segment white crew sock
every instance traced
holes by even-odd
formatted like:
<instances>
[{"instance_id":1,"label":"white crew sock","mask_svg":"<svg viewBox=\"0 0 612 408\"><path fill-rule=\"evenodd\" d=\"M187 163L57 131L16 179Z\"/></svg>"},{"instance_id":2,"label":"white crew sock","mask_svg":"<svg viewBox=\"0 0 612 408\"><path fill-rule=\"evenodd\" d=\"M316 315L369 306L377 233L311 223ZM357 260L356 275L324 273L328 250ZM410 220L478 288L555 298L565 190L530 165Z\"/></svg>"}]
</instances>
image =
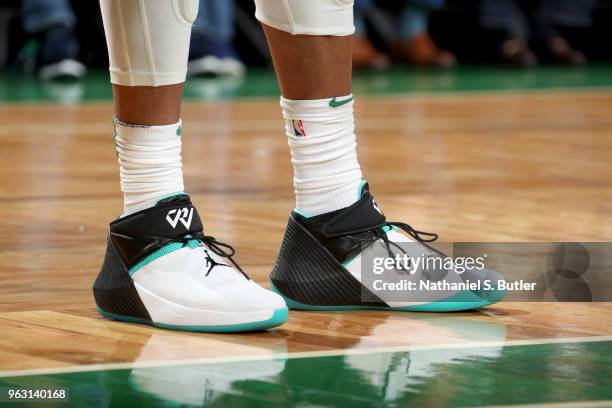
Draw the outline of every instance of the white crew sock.
<instances>
[{"instance_id":1,"label":"white crew sock","mask_svg":"<svg viewBox=\"0 0 612 408\"><path fill-rule=\"evenodd\" d=\"M161 197L184 191L181 155L181 121L175 124L159 126L151 126L127 124L114 118L116 152L120 166L121 189L124 194L124 216L153 206Z\"/></svg>"},{"instance_id":2,"label":"white crew sock","mask_svg":"<svg viewBox=\"0 0 612 408\"><path fill-rule=\"evenodd\" d=\"M281 105L286 123L286 132L291 152L294 171L294 185L296 197L296 209L310 216L322 214L349 206L359 199L358 192L362 179L361 169L357 159L354 115L352 95L342 97L313 100L290 100L281 97Z\"/></svg>"}]
</instances>

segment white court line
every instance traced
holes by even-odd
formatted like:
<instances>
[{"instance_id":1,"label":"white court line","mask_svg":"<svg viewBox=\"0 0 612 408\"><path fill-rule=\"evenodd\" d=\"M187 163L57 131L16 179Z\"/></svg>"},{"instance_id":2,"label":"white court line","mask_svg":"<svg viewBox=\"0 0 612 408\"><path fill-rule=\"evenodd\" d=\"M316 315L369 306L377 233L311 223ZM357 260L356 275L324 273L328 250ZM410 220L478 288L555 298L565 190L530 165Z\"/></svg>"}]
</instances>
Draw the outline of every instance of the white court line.
<instances>
[{"instance_id":1,"label":"white court line","mask_svg":"<svg viewBox=\"0 0 612 408\"><path fill-rule=\"evenodd\" d=\"M560 338L481 342L423 345L397 346L387 346L368 348L326 350L318 351L254 355L216 357L155 361L80 365L52 368L12 370L0 371L0 377L8 377L34 375L43 375L84 372L126 369L178 366L249 361L280 360L299 358L308 358L379 353L403 352L430 350L499 347L575 343L612 341L612 335L605 336L575 337Z\"/></svg>"},{"instance_id":2,"label":"white court line","mask_svg":"<svg viewBox=\"0 0 612 408\"><path fill-rule=\"evenodd\" d=\"M479 408L565 408L569 407L574 408L599 408L612 407L612 400L600 400L598 401L574 401L564 402L542 403L519 404L513 405L496 405L481 407Z\"/></svg>"}]
</instances>

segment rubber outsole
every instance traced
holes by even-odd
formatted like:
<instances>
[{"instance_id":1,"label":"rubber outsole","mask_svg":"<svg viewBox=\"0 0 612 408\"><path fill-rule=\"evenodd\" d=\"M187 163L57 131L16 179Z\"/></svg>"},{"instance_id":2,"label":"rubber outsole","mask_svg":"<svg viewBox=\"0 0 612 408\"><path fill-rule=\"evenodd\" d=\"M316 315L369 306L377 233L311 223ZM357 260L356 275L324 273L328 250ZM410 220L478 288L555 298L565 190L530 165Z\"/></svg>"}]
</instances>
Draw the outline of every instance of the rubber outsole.
<instances>
[{"instance_id":1,"label":"rubber outsole","mask_svg":"<svg viewBox=\"0 0 612 408\"><path fill-rule=\"evenodd\" d=\"M216 333L230 333L253 332L267 330L281 325L287 321L288 317L288 308L283 308L275 310L271 318L262 321L252 322L230 325L201 326L187 325L177 325L160 323L141 318L116 314L102 310L99 306L96 306L97 312L104 317L113 320L150 325L161 329L181 331Z\"/></svg>"},{"instance_id":2,"label":"rubber outsole","mask_svg":"<svg viewBox=\"0 0 612 408\"><path fill-rule=\"evenodd\" d=\"M397 307L383 306L368 306L364 305L348 306L331 306L327 305L323 306L305 304L294 300L286 296L276 288L272 282L270 282L271 290L283 297L289 309L313 311L331 311L354 310L378 310L395 311L418 312L454 312L474 310L497 303L499 300L484 300L472 292L461 292L443 301L414 305ZM504 296L501 295L500 300Z\"/></svg>"}]
</instances>

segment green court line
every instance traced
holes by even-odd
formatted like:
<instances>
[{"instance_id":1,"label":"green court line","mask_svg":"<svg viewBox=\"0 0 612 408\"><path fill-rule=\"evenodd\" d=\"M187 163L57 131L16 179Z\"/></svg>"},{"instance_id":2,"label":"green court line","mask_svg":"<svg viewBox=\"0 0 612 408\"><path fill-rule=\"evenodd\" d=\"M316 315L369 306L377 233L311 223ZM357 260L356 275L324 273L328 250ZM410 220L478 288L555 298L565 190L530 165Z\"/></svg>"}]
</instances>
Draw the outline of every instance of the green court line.
<instances>
[{"instance_id":1,"label":"green court line","mask_svg":"<svg viewBox=\"0 0 612 408\"><path fill-rule=\"evenodd\" d=\"M597 401L584 401L576 402L576 401L560 403L557 402L553 403L526 404L506 405L494 405L483 407L484 408L566 408L608 408L612 407L612 400L601 400Z\"/></svg>"},{"instance_id":2,"label":"green court line","mask_svg":"<svg viewBox=\"0 0 612 408\"><path fill-rule=\"evenodd\" d=\"M0 387L26 388L39 387L68 389L72 406L192 406L249 407L329 406L333 407L474 406L562 403L589 401L607 401L612 399L612 340L562 343L460 347L453 348L290 358L274 358L266 360L222 362L214 363L107 370L0 378Z\"/></svg>"},{"instance_id":3,"label":"green court line","mask_svg":"<svg viewBox=\"0 0 612 408\"><path fill-rule=\"evenodd\" d=\"M409 67L397 67L384 71L357 71L354 76L353 91L357 96L365 95L422 94L453 92L506 91L510 90L593 89L612 87L612 64L593 64L583 67L564 67L544 66L532 69L506 68L491 66L469 65L450 70L432 70ZM35 75L0 73L0 102L32 101L58 101L68 103L95 100L111 100L112 94L107 72L103 70L92 70L81 82L61 83L39 81ZM245 78L199 79L189 78L185 88L185 99L190 100L217 100L260 97L269 98L276 98L280 95L272 69L250 69Z\"/></svg>"},{"instance_id":4,"label":"green court line","mask_svg":"<svg viewBox=\"0 0 612 408\"><path fill-rule=\"evenodd\" d=\"M213 357L194 359L164 360L122 363L109 363L66 366L55 368L12 370L0 371L0 378L30 375L41 375L71 373L75 372L96 371L186 365L203 364L230 363L246 361L254 361L274 359L309 358L363 354L438 350L461 349L484 347L509 347L533 345L612 341L612 335L606 336L596 336L570 337L517 340L503 340L487 341L426 344L354 348L282 353L276 351L273 356L265 354Z\"/></svg>"}]
</instances>

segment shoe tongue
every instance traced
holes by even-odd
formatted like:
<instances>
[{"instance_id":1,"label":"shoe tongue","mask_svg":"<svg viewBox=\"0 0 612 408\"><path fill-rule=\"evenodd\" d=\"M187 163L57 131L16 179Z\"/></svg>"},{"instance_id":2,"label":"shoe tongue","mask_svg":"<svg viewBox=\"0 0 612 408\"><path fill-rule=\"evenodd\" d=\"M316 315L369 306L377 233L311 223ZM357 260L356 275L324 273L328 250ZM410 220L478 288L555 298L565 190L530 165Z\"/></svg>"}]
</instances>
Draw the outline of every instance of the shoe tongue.
<instances>
[{"instance_id":1,"label":"shoe tongue","mask_svg":"<svg viewBox=\"0 0 612 408\"><path fill-rule=\"evenodd\" d=\"M125 235L133 237L160 237L171 238L180 237L190 234L202 232L203 228L202 222L196 210L187 194L182 193L161 199L152 207L121 218L111 223L111 232Z\"/></svg>"},{"instance_id":2,"label":"shoe tongue","mask_svg":"<svg viewBox=\"0 0 612 408\"><path fill-rule=\"evenodd\" d=\"M360 199L352 205L348 207L333 213L327 218L323 222L322 232L329 237L345 235L351 233L355 233L371 229L382 225L386 222L386 218L377 205L370 193L368 183L364 181L360 187Z\"/></svg>"},{"instance_id":3,"label":"shoe tongue","mask_svg":"<svg viewBox=\"0 0 612 408\"><path fill-rule=\"evenodd\" d=\"M167 196L161 199L156 202L155 206L177 205L191 205L191 201L189 196L185 193L178 193L173 195Z\"/></svg>"}]
</instances>

